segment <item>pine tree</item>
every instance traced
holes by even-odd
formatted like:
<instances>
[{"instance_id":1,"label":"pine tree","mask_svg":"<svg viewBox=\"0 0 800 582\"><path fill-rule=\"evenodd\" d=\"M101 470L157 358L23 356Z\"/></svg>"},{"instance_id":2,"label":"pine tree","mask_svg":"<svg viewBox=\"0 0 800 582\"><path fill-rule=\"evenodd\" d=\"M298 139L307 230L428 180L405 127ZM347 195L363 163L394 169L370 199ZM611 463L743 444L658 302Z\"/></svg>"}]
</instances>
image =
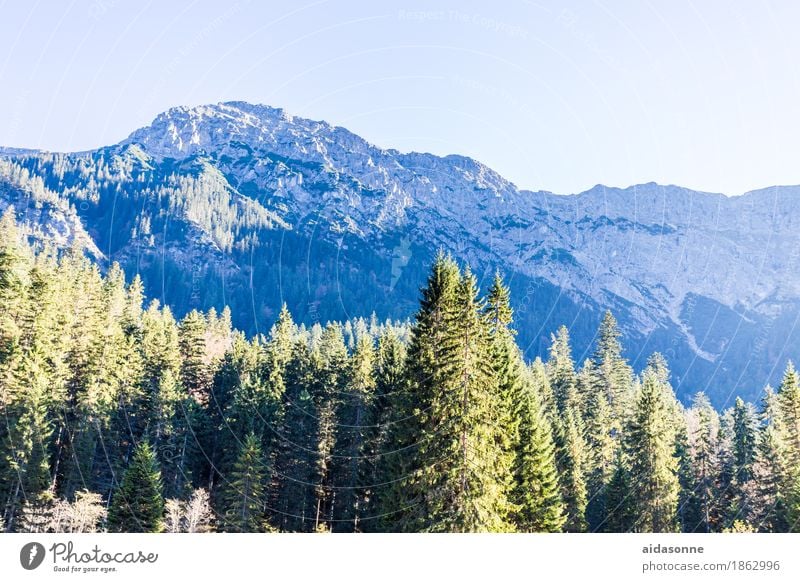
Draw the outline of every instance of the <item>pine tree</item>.
<instances>
[{"instance_id":1,"label":"pine tree","mask_svg":"<svg viewBox=\"0 0 800 582\"><path fill-rule=\"evenodd\" d=\"M270 457L271 447L275 439L274 427L280 425L282 412L281 401L284 390L284 369L274 369L280 364L268 362L272 342L265 347L257 340L247 341L242 333L236 333L215 375L212 396L212 410L218 409L220 416L214 419L227 427L223 434L216 437L212 449L222 449L215 455L223 465L231 461L230 455L235 453L238 444L248 433L253 433L260 438L265 450L265 456Z\"/></svg>"},{"instance_id":2,"label":"pine tree","mask_svg":"<svg viewBox=\"0 0 800 582\"><path fill-rule=\"evenodd\" d=\"M578 412L569 407L561 416L558 422L560 426L556 432L557 455L562 495L565 507L566 521L564 528L566 532L583 532L587 530L586 511L588 502L585 475L585 466L586 446L583 434L583 424Z\"/></svg>"},{"instance_id":3,"label":"pine tree","mask_svg":"<svg viewBox=\"0 0 800 582\"><path fill-rule=\"evenodd\" d=\"M73 323L72 334L83 339L77 341L78 350L73 349L66 358L71 368L70 393L74 399L74 415L67 416L66 423L71 430L70 450L64 456L64 471L69 478L62 485L62 495L71 496L80 488L90 487L108 497L113 487L115 473L120 467L117 460L127 455L132 443L144 437L145 423L139 408L142 396L143 359L123 326L130 305L128 300L124 274L119 265L113 264L104 278L96 269L83 267L81 293L85 301L82 312Z\"/></svg>"},{"instance_id":4,"label":"pine tree","mask_svg":"<svg viewBox=\"0 0 800 582\"><path fill-rule=\"evenodd\" d=\"M630 475L622 451L618 449L616 454L610 479L606 488L605 499L605 519L596 529L603 531L621 533L633 531L635 526L637 509L634 505L632 494Z\"/></svg>"},{"instance_id":5,"label":"pine tree","mask_svg":"<svg viewBox=\"0 0 800 582\"><path fill-rule=\"evenodd\" d=\"M519 420L513 413L516 402L524 388L523 372L525 368L522 355L514 340L516 333L512 326L513 320L513 310L510 304L510 291L504 283L500 273L496 272L488 294L484 314L488 324L489 340L489 354L497 381L498 395L498 421L504 427L511 454L515 455L519 445Z\"/></svg>"},{"instance_id":6,"label":"pine tree","mask_svg":"<svg viewBox=\"0 0 800 582\"><path fill-rule=\"evenodd\" d=\"M692 447L690 441L688 424L684 421L677 429L675 439L675 455L678 460L678 480L679 484L678 513L679 529L683 532L695 532L702 520L702 511L700 505L700 499L697 494L698 488Z\"/></svg>"},{"instance_id":7,"label":"pine tree","mask_svg":"<svg viewBox=\"0 0 800 582\"><path fill-rule=\"evenodd\" d=\"M497 422L502 403L496 376L489 360L489 331L477 293L475 278L468 269L462 277L450 259L439 257L422 298L417 333L409 354L409 364L418 410L425 410L421 432L427 437L419 442L413 464L414 474L406 486L410 498L416 505L410 519L401 525L404 530L437 531L508 531L512 526L509 520L512 456L509 451L508 436Z\"/></svg>"},{"instance_id":8,"label":"pine tree","mask_svg":"<svg viewBox=\"0 0 800 582\"><path fill-rule=\"evenodd\" d=\"M181 371L181 380L191 396L201 405L208 404L211 377L206 359L206 318L198 310L193 310L181 321L179 335L180 348L182 360Z\"/></svg>"},{"instance_id":9,"label":"pine tree","mask_svg":"<svg viewBox=\"0 0 800 582\"><path fill-rule=\"evenodd\" d=\"M584 395L579 392L571 351L568 329L563 325L551 339L550 357L546 365L548 379L554 396L556 412L553 421L556 456L566 517L565 530L571 532L581 532L587 530L586 513L588 500L586 487L587 451L583 413L585 409Z\"/></svg>"},{"instance_id":10,"label":"pine tree","mask_svg":"<svg viewBox=\"0 0 800 582\"><path fill-rule=\"evenodd\" d=\"M515 514L515 523L518 530L526 532L556 532L561 531L566 521L560 489L550 422L546 419L532 380L528 380L523 385L517 396L514 412L519 424L519 438L514 467L515 482L512 499L517 507Z\"/></svg>"},{"instance_id":11,"label":"pine tree","mask_svg":"<svg viewBox=\"0 0 800 582\"><path fill-rule=\"evenodd\" d=\"M318 450L319 436L319 413L312 393L316 370L312 362L312 353L304 340L299 339L293 343L292 355L286 369L286 389L283 399L284 416L278 431L274 476L272 480L270 508L274 510L271 520L282 531L314 531L317 510L316 485L319 479Z\"/></svg>"},{"instance_id":12,"label":"pine tree","mask_svg":"<svg viewBox=\"0 0 800 582\"><path fill-rule=\"evenodd\" d=\"M440 252L434 261L420 300L420 308L416 315L406 361L407 380L392 398L394 405L389 415L387 435L380 451L378 465L383 484L376 492L377 513L380 517L378 527L384 531L419 531L428 517L425 502L425 492L416 486L417 474L429 463L436 464L440 455L430 454L430 458L426 458L428 441L434 437L426 428L432 424L430 400L437 391L438 379L435 374L440 360L440 351L446 332L446 324L454 312L460 277L459 269L451 259Z\"/></svg>"},{"instance_id":13,"label":"pine tree","mask_svg":"<svg viewBox=\"0 0 800 582\"><path fill-rule=\"evenodd\" d=\"M389 485L384 481L385 477L382 472L382 458L390 429L390 420L400 396L404 390L406 377L405 370L406 348L393 327L388 327L379 334L375 358L374 370L375 382L374 396L369 401L364 422L364 442L359 470L359 485L361 489L363 508L361 512L360 527L362 531L378 531L381 526L381 519L379 501L381 490Z\"/></svg>"},{"instance_id":14,"label":"pine tree","mask_svg":"<svg viewBox=\"0 0 800 582\"><path fill-rule=\"evenodd\" d=\"M349 376L339 409L333 472L334 482L337 489L337 498L333 516L333 531L360 531L361 527L359 522L366 502L363 488L360 485L359 475L363 469L364 455L367 446L368 412L374 397L375 385L375 352L372 337L365 331L357 337L353 355L349 362Z\"/></svg>"},{"instance_id":15,"label":"pine tree","mask_svg":"<svg viewBox=\"0 0 800 582\"><path fill-rule=\"evenodd\" d=\"M532 380L537 389L542 406L543 412L552 423L557 420L559 413L552 387L547 372L547 368L539 356L530 364L529 369Z\"/></svg>"},{"instance_id":16,"label":"pine tree","mask_svg":"<svg viewBox=\"0 0 800 582\"><path fill-rule=\"evenodd\" d=\"M598 339L593 357L594 367L601 385L608 398L611 409L611 432L620 433L625 423L625 414L632 404L632 370L622 355L622 347L619 339L621 335L616 321L610 311L606 311L598 332Z\"/></svg>"},{"instance_id":17,"label":"pine tree","mask_svg":"<svg viewBox=\"0 0 800 582\"><path fill-rule=\"evenodd\" d=\"M760 531L771 532L786 532L788 525L783 481L787 470L786 454L787 450L777 396L771 386L766 386L761 404L760 419L760 427L753 467L753 477L746 488L747 505L751 510L746 520Z\"/></svg>"},{"instance_id":18,"label":"pine tree","mask_svg":"<svg viewBox=\"0 0 800 582\"><path fill-rule=\"evenodd\" d=\"M178 326L168 306L161 309L157 301L153 301L142 315L140 350L144 361L142 383L143 393L137 407L142 423L148 430L155 442L167 431L178 402L182 397L183 388L176 388L180 378L181 357Z\"/></svg>"},{"instance_id":19,"label":"pine tree","mask_svg":"<svg viewBox=\"0 0 800 582\"><path fill-rule=\"evenodd\" d=\"M796 370L791 362L789 362L784 373L783 379L778 390L778 405L781 422L786 438L788 461L791 465L800 465L800 381Z\"/></svg>"},{"instance_id":20,"label":"pine tree","mask_svg":"<svg viewBox=\"0 0 800 582\"><path fill-rule=\"evenodd\" d=\"M800 380L793 364L789 362L785 371L784 376L778 391L778 411L780 418L780 425L785 447L785 467L782 486L784 491L785 508L788 531L795 532L800 531Z\"/></svg>"},{"instance_id":21,"label":"pine tree","mask_svg":"<svg viewBox=\"0 0 800 582\"><path fill-rule=\"evenodd\" d=\"M701 392L695 396L693 406L690 412L693 421L690 437L692 452L692 462L695 474L693 480L695 488L693 492L699 504L700 521L692 525L688 531L693 532L709 532L714 530L716 526L718 495L717 480L720 472L718 443L720 429L718 416L705 394Z\"/></svg>"},{"instance_id":22,"label":"pine tree","mask_svg":"<svg viewBox=\"0 0 800 582\"><path fill-rule=\"evenodd\" d=\"M109 511L108 520L109 531L132 533L159 532L163 529L164 504L160 471L154 451L148 442L144 441L137 445L130 464L126 470L120 488L114 493Z\"/></svg>"},{"instance_id":23,"label":"pine tree","mask_svg":"<svg viewBox=\"0 0 800 582\"><path fill-rule=\"evenodd\" d=\"M227 478L227 482L223 485L220 504L222 508L221 525L223 531L243 533L264 531L265 525L265 491L267 474L259 437L250 433L241 444L238 457Z\"/></svg>"},{"instance_id":24,"label":"pine tree","mask_svg":"<svg viewBox=\"0 0 800 582\"><path fill-rule=\"evenodd\" d=\"M453 311L449 313L444 337L439 349L442 358L434 371L437 389L430 400L432 425L428 429L436 436L420 448L425 457L446 455L437 463L425 463L419 475L419 483L425 497L428 513L422 529L432 531L504 531L510 529L508 515L511 508L507 498L511 485L510 479L512 458L504 428L498 422L498 416L504 413L496 376L488 361L488 331L480 312L482 307L478 298L475 278L467 268L457 287Z\"/></svg>"},{"instance_id":25,"label":"pine tree","mask_svg":"<svg viewBox=\"0 0 800 582\"><path fill-rule=\"evenodd\" d=\"M65 358L67 366L67 403L62 421L65 429L64 451L60 453L63 463L61 470L64 474L62 489L66 496L70 496L81 487L97 488L102 486L106 495L114 485L108 480L101 484L95 473L95 448L104 430L108 431L106 402L115 400L103 384L97 380L103 343L100 339L102 324L102 279L98 271L91 269L83 257L73 249L66 255L61 257L58 270L64 274L65 287L69 288L75 316L64 322L69 347ZM113 450L109 458L118 457Z\"/></svg>"},{"instance_id":26,"label":"pine tree","mask_svg":"<svg viewBox=\"0 0 800 582\"><path fill-rule=\"evenodd\" d=\"M732 476L728 498L729 503L726 509L725 523L727 527L732 527L735 522L746 522L752 514L752 509L749 505L750 500L748 494L749 486L753 476L757 445L757 421L751 405L745 404L742 399L737 397L734 406L732 418L733 422L733 439L730 463Z\"/></svg>"},{"instance_id":27,"label":"pine tree","mask_svg":"<svg viewBox=\"0 0 800 582\"><path fill-rule=\"evenodd\" d=\"M49 376L44 353L35 346L29 353L12 359L10 383L13 388L5 412L5 433L2 445L2 492L5 498L3 517L8 527L15 527L15 518L20 510L24 499L37 499L51 488L50 462L52 455L51 439L54 431L51 411L53 407L52 380Z\"/></svg>"},{"instance_id":28,"label":"pine tree","mask_svg":"<svg viewBox=\"0 0 800 582\"><path fill-rule=\"evenodd\" d=\"M20 330L17 316L23 308L31 263L29 248L21 243L21 236L14 217L13 205L5 211L0 219L0 364L8 359L16 343L19 339Z\"/></svg>"},{"instance_id":29,"label":"pine tree","mask_svg":"<svg viewBox=\"0 0 800 582\"><path fill-rule=\"evenodd\" d=\"M630 467L629 479L632 502L638 513L634 529L641 532L672 532L677 530L678 476L678 464L675 455L675 437L667 391L663 385L663 375L653 368L648 368L644 374L641 388L635 402L635 407L627 428L625 438L626 455L629 459Z\"/></svg>"},{"instance_id":30,"label":"pine tree","mask_svg":"<svg viewBox=\"0 0 800 582\"><path fill-rule=\"evenodd\" d=\"M513 458L514 482L510 497L514 504L514 523L521 531L560 531L566 520L559 486L551 424L545 416L540 398L543 387L535 385L534 375L526 367L519 349L514 340L516 332L512 327L513 311L510 305L510 292L497 272L488 293L484 314L488 322L491 359L498 384L500 400L498 404L498 423L505 431Z\"/></svg>"},{"instance_id":31,"label":"pine tree","mask_svg":"<svg viewBox=\"0 0 800 582\"><path fill-rule=\"evenodd\" d=\"M293 343L296 332L296 326L286 304L284 303L279 314L278 319L270 333L270 340L267 346L266 363L268 384L273 397L279 400L283 395L286 389L286 371L292 356Z\"/></svg>"},{"instance_id":32,"label":"pine tree","mask_svg":"<svg viewBox=\"0 0 800 582\"><path fill-rule=\"evenodd\" d=\"M565 326L561 326L556 334L551 336L550 356L546 366L550 383L559 412L563 415L565 410L572 408L579 414L583 409L583 404L580 400L580 396L577 389L577 381L574 362L571 353L569 333Z\"/></svg>"},{"instance_id":33,"label":"pine tree","mask_svg":"<svg viewBox=\"0 0 800 582\"><path fill-rule=\"evenodd\" d=\"M596 380L594 364L588 360L579 376L579 384L586 395L585 429L586 441L586 475L588 500L586 513L589 531L599 531L606 517L606 488L612 474L616 445L615 436L612 432L612 410L606 393Z\"/></svg>"},{"instance_id":34,"label":"pine tree","mask_svg":"<svg viewBox=\"0 0 800 582\"><path fill-rule=\"evenodd\" d=\"M318 439L316 443L317 457L316 464L317 474L315 482L316 507L314 517L314 531L330 531L333 524L335 510L338 506L336 483L338 476L336 462L348 455L340 455L336 449L338 419L348 379L348 356L341 325L337 324L329 324L325 328L319 342L317 356L313 361L315 365L312 393L317 404L319 422ZM352 476L350 464L347 471Z\"/></svg>"}]
</instances>

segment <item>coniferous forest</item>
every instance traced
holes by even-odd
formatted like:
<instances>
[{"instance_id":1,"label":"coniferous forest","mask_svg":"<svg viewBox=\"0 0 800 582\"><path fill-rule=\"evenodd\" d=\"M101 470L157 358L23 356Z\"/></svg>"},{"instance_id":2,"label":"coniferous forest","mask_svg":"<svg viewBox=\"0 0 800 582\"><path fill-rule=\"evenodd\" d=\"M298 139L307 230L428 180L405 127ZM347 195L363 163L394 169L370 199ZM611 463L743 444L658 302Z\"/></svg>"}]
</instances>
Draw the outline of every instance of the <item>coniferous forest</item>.
<instances>
[{"instance_id":1,"label":"coniferous forest","mask_svg":"<svg viewBox=\"0 0 800 582\"><path fill-rule=\"evenodd\" d=\"M614 316L604 315L591 359L575 363L566 326L553 335L548 359L526 362L517 344L510 294L499 274L484 292L468 267L440 254L422 285L418 312L410 323L366 319L299 326L285 307L268 334L249 338L232 328L230 311L191 312L178 320L168 306L146 301L142 283L113 266L104 273L77 249L30 248L8 212L0 223L0 523L7 532L515 532L800 532L800 379L790 363L778 388L765 387L760 403L736 402L720 413L701 392L687 408L673 394L667 360L656 352L638 374L627 364Z\"/></svg>"}]
</instances>

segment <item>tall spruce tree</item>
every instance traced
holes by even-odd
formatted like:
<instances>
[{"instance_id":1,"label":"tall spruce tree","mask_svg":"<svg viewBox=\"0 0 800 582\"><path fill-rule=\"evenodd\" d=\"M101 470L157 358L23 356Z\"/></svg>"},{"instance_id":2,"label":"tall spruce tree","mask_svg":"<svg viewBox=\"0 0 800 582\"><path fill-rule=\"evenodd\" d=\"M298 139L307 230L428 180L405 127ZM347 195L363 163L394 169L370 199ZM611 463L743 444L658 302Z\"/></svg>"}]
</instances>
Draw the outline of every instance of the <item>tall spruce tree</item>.
<instances>
[{"instance_id":1,"label":"tall spruce tree","mask_svg":"<svg viewBox=\"0 0 800 582\"><path fill-rule=\"evenodd\" d=\"M337 428L340 410L348 379L348 365L349 359L341 324L335 323L325 327L315 353L312 392L317 403L319 423L317 446L317 473L315 486L316 506L314 520L314 531L330 531L335 520L334 511L338 507L337 490L337 461L342 459L336 450Z\"/></svg>"},{"instance_id":2,"label":"tall spruce tree","mask_svg":"<svg viewBox=\"0 0 800 582\"><path fill-rule=\"evenodd\" d=\"M586 511L588 501L586 488L587 450L583 413L585 409L584 396L579 389L572 356L568 330L565 326L561 326L556 334L551 337L550 357L546 365L547 374L554 398L556 411L553 420L553 429L559 475L566 516L565 531L580 532L587 530Z\"/></svg>"},{"instance_id":3,"label":"tall spruce tree","mask_svg":"<svg viewBox=\"0 0 800 582\"><path fill-rule=\"evenodd\" d=\"M694 489L693 494L696 498L699 509L699 521L693 524L689 524L687 531L694 532L710 532L716 529L718 513L718 480L720 471L718 443L720 436L719 418L705 394L701 392L694 397L693 406L689 413L692 420L690 437L692 456L692 465L694 469Z\"/></svg>"},{"instance_id":4,"label":"tall spruce tree","mask_svg":"<svg viewBox=\"0 0 800 582\"><path fill-rule=\"evenodd\" d=\"M7 361L19 339L20 330L18 316L24 310L25 292L28 284L31 262L30 249L22 243L21 236L14 215L13 207L8 207L0 218L0 363Z\"/></svg>"},{"instance_id":5,"label":"tall spruce tree","mask_svg":"<svg viewBox=\"0 0 800 582\"><path fill-rule=\"evenodd\" d=\"M148 442L143 441L135 448L130 465L126 470L120 488L114 493L108 516L108 531L117 532L135 533L158 532L163 531L165 506L162 492L161 475L155 453Z\"/></svg>"},{"instance_id":6,"label":"tall spruce tree","mask_svg":"<svg viewBox=\"0 0 800 582\"><path fill-rule=\"evenodd\" d=\"M366 502L364 490L361 486L359 476L362 470L367 450L368 412L374 397L375 385L375 351L372 337L364 330L359 334L349 365L348 379L337 416L336 443L334 450L334 484L337 494L337 500L333 513L333 531L353 532L361 529L360 519Z\"/></svg>"},{"instance_id":7,"label":"tall spruce tree","mask_svg":"<svg viewBox=\"0 0 800 582\"><path fill-rule=\"evenodd\" d=\"M437 434L429 429L437 419L432 417L431 401L438 390L438 367L441 361L441 349L447 330L447 324L455 310L460 273L454 261L440 251L434 261L420 300L420 308L416 315L406 361L407 380L393 398L394 406L389 416L387 435L382 447L378 461L379 470L385 484L376 490L379 521L379 528L385 531L418 531L425 526L428 514L425 499L426 492L416 485L418 475L431 463L435 467L441 455L430 442Z\"/></svg>"},{"instance_id":8,"label":"tall spruce tree","mask_svg":"<svg viewBox=\"0 0 800 582\"><path fill-rule=\"evenodd\" d=\"M361 489L363 508L361 512L360 527L361 531L380 531L384 519L380 507L381 492L393 484L386 481L384 457L388 452L385 447L391 430L392 421L397 419L393 411L404 409L401 405L406 379L405 368L406 348L393 327L388 327L379 335L375 359L375 383L374 396L369 402L366 413L364 444L359 470L359 485Z\"/></svg>"},{"instance_id":9,"label":"tall spruce tree","mask_svg":"<svg viewBox=\"0 0 800 582\"><path fill-rule=\"evenodd\" d=\"M611 431L618 434L622 429L625 422L625 415L632 403L632 370L622 355L622 346L620 342L621 333L616 320L610 311L606 311L602 320L598 333L598 338L593 358L594 367L601 385L609 400L612 420Z\"/></svg>"},{"instance_id":10,"label":"tall spruce tree","mask_svg":"<svg viewBox=\"0 0 800 582\"><path fill-rule=\"evenodd\" d=\"M53 421L51 415L53 404L50 393L51 385L44 354L35 347L28 354L12 360L13 374L10 378L12 385L19 388L10 394L11 398L5 410L5 438L3 444L2 474L3 478L2 492L5 498L3 516L8 528L13 528L25 499L36 501L43 496L47 496L51 485L50 463L52 452Z\"/></svg>"},{"instance_id":11,"label":"tall spruce tree","mask_svg":"<svg viewBox=\"0 0 800 582\"><path fill-rule=\"evenodd\" d=\"M519 420L513 412L516 402L524 388L523 374L525 369L522 355L514 340L516 333L512 326L513 320L513 310L510 304L510 292L499 272L496 272L488 293L484 313L488 326L489 338L489 352L496 379L499 399L497 403L498 411L498 422L504 427L511 453L514 456L519 444Z\"/></svg>"},{"instance_id":12,"label":"tall spruce tree","mask_svg":"<svg viewBox=\"0 0 800 582\"><path fill-rule=\"evenodd\" d=\"M437 455L446 455L436 463L425 463L419 475L419 481L425 496L428 513L423 530L434 531L506 531L510 529L508 496L511 486L511 470L512 458L505 429L497 419L505 414L496 375L489 361L488 331L483 317L475 278L467 267L457 287L453 311L447 314L447 324L442 342L438 348L441 357L434 371L437 391L431 397L430 430L437 435L421 448L424 455L432 444Z\"/></svg>"},{"instance_id":13,"label":"tall spruce tree","mask_svg":"<svg viewBox=\"0 0 800 582\"><path fill-rule=\"evenodd\" d=\"M316 487L319 477L318 469L319 417L318 409L312 394L316 367L312 362L312 353L305 339L299 338L292 344L292 354L286 368L286 388L283 398L284 414L278 432L276 456L269 505L273 515L271 521L282 531L308 532L314 529L317 511Z\"/></svg>"},{"instance_id":14,"label":"tall spruce tree","mask_svg":"<svg viewBox=\"0 0 800 582\"><path fill-rule=\"evenodd\" d=\"M555 447L552 436L552 426L545 416L533 379L529 376L517 394L514 410L518 423L519 438L515 457L514 470L515 481L512 498L516 508L514 520L518 530L526 532L556 532L561 531L566 521L565 510L559 485L559 480L555 456Z\"/></svg>"},{"instance_id":15,"label":"tall spruce tree","mask_svg":"<svg viewBox=\"0 0 800 582\"><path fill-rule=\"evenodd\" d=\"M632 502L638 514L633 529L643 532L672 532L677 530L678 478L678 463L675 454L675 437L671 414L671 404L668 400L667 392L662 383L664 377L651 367L644 372L641 389L635 400L635 407L627 426L625 438L625 447L630 466L629 478Z\"/></svg>"},{"instance_id":16,"label":"tall spruce tree","mask_svg":"<svg viewBox=\"0 0 800 582\"><path fill-rule=\"evenodd\" d=\"M606 515L606 488L612 475L617 434L612 432L612 411L606 392L596 380L594 364L588 359L579 377L579 383L586 395L585 400L586 404L585 419L586 450L585 469L588 500L586 514L589 531L600 531Z\"/></svg>"},{"instance_id":17,"label":"tall spruce tree","mask_svg":"<svg viewBox=\"0 0 800 582\"><path fill-rule=\"evenodd\" d=\"M265 492L268 472L264 462L260 439L255 434L249 433L241 443L238 456L227 477L227 481L221 486L220 503L223 511L220 520L221 529L228 532L249 533L264 531L266 527L265 514Z\"/></svg>"},{"instance_id":18,"label":"tall spruce tree","mask_svg":"<svg viewBox=\"0 0 800 582\"><path fill-rule=\"evenodd\" d=\"M778 408L786 438L788 460L789 464L800 464L800 381L793 364L789 362L778 390Z\"/></svg>"},{"instance_id":19,"label":"tall spruce tree","mask_svg":"<svg viewBox=\"0 0 800 582\"><path fill-rule=\"evenodd\" d=\"M193 310L181 321L179 335L180 348L182 361L181 368L181 380L191 396L203 406L208 403L211 384L211 378L206 358L206 332L207 322L205 316L197 310Z\"/></svg>"},{"instance_id":20,"label":"tall spruce tree","mask_svg":"<svg viewBox=\"0 0 800 582\"><path fill-rule=\"evenodd\" d=\"M514 340L516 332L513 328L513 311L510 304L510 291L497 271L488 292L484 314L488 322L490 355L498 385L498 425L505 429L511 454L514 460L514 482L510 496L514 504L514 523L521 531L559 531L565 522L563 503L560 495L551 423L545 416L541 400L541 387L534 385L534 376L524 363L522 355Z\"/></svg>"},{"instance_id":21,"label":"tall spruce tree","mask_svg":"<svg viewBox=\"0 0 800 582\"><path fill-rule=\"evenodd\" d=\"M618 448L616 452L610 478L605 493L605 518L597 528L602 531L618 533L632 532L636 526L637 510L631 489L631 477L622 450Z\"/></svg>"},{"instance_id":22,"label":"tall spruce tree","mask_svg":"<svg viewBox=\"0 0 800 582\"><path fill-rule=\"evenodd\" d=\"M556 432L557 456L562 495L565 507L566 521L564 528L566 532L583 532L587 530L586 512L588 501L585 474L586 443L583 434L583 421L576 410L568 407L558 420L559 427Z\"/></svg>"},{"instance_id":23,"label":"tall spruce tree","mask_svg":"<svg viewBox=\"0 0 800 582\"><path fill-rule=\"evenodd\" d=\"M790 361L787 366L777 395L781 429L785 448L785 468L782 480L782 486L784 494L787 530L794 533L800 531L800 380L793 365Z\"/></svg>"},{"instance_id":24,"label":"tall spruce tree","mask_svg":"<svg viewBox=\"0 0 800 582\"><path fill-rule=\"evenodd\" d=\"M506 531L511 530L509 494L511 487L511 468L513 460L505 430L497 421L502 408L502 400L495 372L489 360L489 331L478 296L475 278L467 268L462 277L450 259L441 256L430 279L431 285L424 292L418 323L425 326L409 354L410 366L416 387L419 408L425 410L423 433L429 437L419 443L414 461L414 474L408 485L411 498L419 504L412 520L404 524L404 529L427 531Z\"/></svg>"},{"instance_id":25,"label":"tall spruce tree","mask_svg":"<svg viewBox=\"0 0 800 582\"><path fill-rule=\"evenodd\" d=\"M751 510L748 521L760 531L771 532L785 532L788 528L788 520L786 506L786 493L783 486L787 467L787 451L786 440L779 408L778 396L771 387L766 386L762 400L760 418L761 427L759 434L753 468L753 477L747 489L748 499L747 503Z\"/></svg>"},{"instance_id":26,"label":"tall spruce tree","mask_svg":"<svg viewBox=\"0 0 800 582\"><path fill-rule=\"evenodd\" d=\"M730 492L726 499L730 502L725 509L725 527L732 527L737 521L744 522L748 521L752 513L749 494L751 482L753 478L757 447L757 420L752 405L746 404L741 398L737 397L734 406L732 418L733 424L733 441L730 461L731 465L731 471Z\"/></svg>"},{"instance_id":27,"label":"tall spruce tree","mask_svg":"<svg viewBox=\"0 0 800 582\"><path fill-rule=\"evenodd\" d=\"M702 511L700 505L700 499L697 494L698 488L692 447L690 442L689 429L688 423L684 422L680 424L676 432L675 445L675 454L678 460L678 480L679 484L678 513L679 529L683 532L696 532L698 525L702 520Z\"/></svg>"},{"instance_id":28,"label":"tall spruce tree","mask_svg":"<svg viewBox=\"0 0 800 582\"><path fill-rule=\"evenodd\" d=\"M546 366L550 383L558 410L563 415L567 409L574 409L579 415L583 408L583 403L580 399L580 395L577 388L577 381L574 362L572 358L568 328L561 326L555 335L551 335L551 344L548 361Z\"/></svg>"}]
</instances>

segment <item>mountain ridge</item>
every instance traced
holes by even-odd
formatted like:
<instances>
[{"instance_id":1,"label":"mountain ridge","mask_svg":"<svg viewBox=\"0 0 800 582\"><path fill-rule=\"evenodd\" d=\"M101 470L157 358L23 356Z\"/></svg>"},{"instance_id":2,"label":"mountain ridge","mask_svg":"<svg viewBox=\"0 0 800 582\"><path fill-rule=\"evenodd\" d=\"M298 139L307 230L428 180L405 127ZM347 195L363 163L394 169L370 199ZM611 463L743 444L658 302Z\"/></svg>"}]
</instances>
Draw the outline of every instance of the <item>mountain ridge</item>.
<instances>
[{"instance_id":1,"label":"mountain ridge","mask_svg":"<svg viewBox=\"0 0 800 582\"><path fill-rule=\"evenodd\" d=\"M725 402L735 393L760 390L763 382L775 379L769 359L785 357L782 352L752 354L762 328L768 328L769 344L794 345L796 327L790 322L800 311L800 278L794 275L800 228L797 215L800 186L773 186L732 197L653 182L621 188L599 185L571 196L522 189L473 158L382 149L344 128L292 115L280 108L227 101L214 105L171 108L117 144L79 153L32 152L0 148L0 189L5 185L5 206L13 204L20 214L54 196L67 214L74 208L73 238L92 240L99 261L118 261L150 282L159 299L182 310L231 302L252 318L237 325L256 332L284 299L308 322L376 311L383 317L411 314L424 265L439 247L472 264L484 280L496 267L506 271L517 294L518 325L531 357L542 354L555 327L563 322L576 331L576 354L586 356L600 312L611 307L638 350L628 354L638 364L648 350L659 349L674 361L674 380L685 395L706 384L716 404ZM29 232L44 219L29 212Z\"/></svg>"}]
</instances>

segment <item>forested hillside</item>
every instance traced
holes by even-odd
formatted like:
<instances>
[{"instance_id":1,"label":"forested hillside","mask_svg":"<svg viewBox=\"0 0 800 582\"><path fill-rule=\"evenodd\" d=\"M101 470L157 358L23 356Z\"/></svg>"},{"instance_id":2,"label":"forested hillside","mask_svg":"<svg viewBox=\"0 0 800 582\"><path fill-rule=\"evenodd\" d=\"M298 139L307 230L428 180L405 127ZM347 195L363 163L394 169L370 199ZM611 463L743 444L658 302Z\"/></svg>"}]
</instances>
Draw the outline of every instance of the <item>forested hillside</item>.
<instances>
[{"instance_id":1,"label":"forested hillside","mask_svg":"<svg viewBox=\"0 0 800 582\"><path fill-rule=\"evenodd\" d=\"M701 393L687 409L674 397L667 360L655 353L638 375L625 361L614 316L605 314L590 360L573 362L567 327L552 336L548 359L525 362L518 347L508 288L498 274L484 296L469 268L440 253L423 284L418 311L412 323L360 319L308 327L296 324L285 307L268 334L249 337L232 329L230 311L190 312L178 322L168 307L146 300L142 283L113 265L105 275L77 246L63 253L39 244L34 250L18 230L11 211L0 220L0 506L4 531L246 532L267 531L339 532L414 531L625 532L798 531L800 515L800 383L791 364L777 390L767 387L755 406L737 399L734 407L719 413Z\"/></svg>"},{"instance_id":2,"label":"forested hillside","mask_svg":"<svg viewBox=\"0 0 800 582\"><path fill-rule=\"evenodd\" d=\"M547 358L550 334L568 324L576 360L590 358L603 312L611 310L627 340L625 354L637 370L644 368L650 353L658 350L669 357L674 391L685 406L699 389L720 409L733 405L736 396L756 402L765 383L778 384L787 359L800 359L800 288L796 249L800 247L800 186L773 187L734 197L647 182L622 189L599 185L579 194L563 195L522 189L479 161L459 155L438 156L377 147L347 129L293 115L282 109L240 101L169 109L119 143L89 151L65 153L0 148L0 213L13 206L20 228L32 238L64 248L79 244L105 274L112 263L140 276L149 297L169 306L178 319L193 311L230 308L233 325L250 336L266 332L285 301L297 323L340 321L377 313L383 318L407 319L416 311L418 290L438 248L471 267L482 285L499 269L512 293L519 345L527 359Z\"/></svg>"}]
</instances>

